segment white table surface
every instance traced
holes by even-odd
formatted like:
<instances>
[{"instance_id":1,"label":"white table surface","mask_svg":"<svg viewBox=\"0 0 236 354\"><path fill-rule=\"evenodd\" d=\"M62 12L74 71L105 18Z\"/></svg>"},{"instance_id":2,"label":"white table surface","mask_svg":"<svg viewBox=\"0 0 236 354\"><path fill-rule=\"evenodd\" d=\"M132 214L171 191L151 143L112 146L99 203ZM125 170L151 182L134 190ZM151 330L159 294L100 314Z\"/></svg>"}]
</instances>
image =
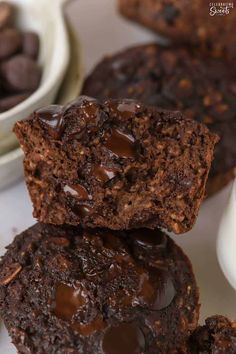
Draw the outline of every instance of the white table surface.
<instances>
[{"instance_id":1,"label":"white table surface","mask_svg":"<svg viewBox=\"0 0 236 354\"><path fill-rule=\"evenodd\" d=\"M201 321L207 316L214 314L221 314L226 315L232 318L236 318L236 293L229 285L225 279L219 267L216 256L216 237L220 218L225 207L230 189L230 185L224 190L208 200L202 205L199 217L197 223L191 232L182 236L175 236L174 238L179 245L181 245L192 262L200 290L201 310ZM116 14L115 0L76 0L71 2L67 11L80 36L83 50L84 63L86 64L86 71L90 70L101 57L130 45L154 40L156 37L148 31L126 21ZM23 180L18 183L5 190L0 192L0 253L4 254L4 247L12 241L14 235L24 230L35 222L31 215L32 211L31 203ZM10 341L3 324L1 322L0 327L0 354L16 354L16 351Z\"/></svg>"}]
</instances>

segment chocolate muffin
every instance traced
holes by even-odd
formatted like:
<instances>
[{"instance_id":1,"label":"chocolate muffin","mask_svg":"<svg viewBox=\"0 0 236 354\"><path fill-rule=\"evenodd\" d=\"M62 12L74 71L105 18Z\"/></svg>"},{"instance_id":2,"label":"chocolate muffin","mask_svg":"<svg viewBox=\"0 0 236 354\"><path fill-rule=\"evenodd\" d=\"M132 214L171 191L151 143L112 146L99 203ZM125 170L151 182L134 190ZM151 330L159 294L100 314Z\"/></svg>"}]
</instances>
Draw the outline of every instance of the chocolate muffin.
<instances>
[{"instance_id":1,"label":"chocolate muffin","mask_svg":"<svg viewBox=\"0 0 236 354\"><path fill-rule=\"evenodd\" d=\"M125 97L138 99L146 104L153 105L167 109L178 109L188 116L206 124L210 130L217 133L221 138L216 147L214 159L207 187L207 194L210 195L216 192L228 183L235 176L236 158L236 74L235 63L231 61L224 62L220 60L204 56L185 48L165 48L155 44L150 44L130 48L105 58L97 65L84 84L83 93L100 99Z\"/></svg>"},{"instance_id":2,"label":"chocolate muffin","mask_svg":"<svg viewBox=\"0 0 236 354\"><path fill-rule=\"evenodd\" d=\"M199 308L198 299L198 291L190 262L179 247L167 236L160 231L154 231L145 229L115 232L108 230L84 230L70 226L58 226L37 224L15 238L1 262L0 267L0 312L14 344L19 352L23 354L65 353L88 354L135 354L174 353L185 352L187 338L197 325Z\"/></svg>"},{"instance_id":3,"label":"chocolate muffin","mask_svg":"<svg viewBox=\"0 0 236 354\"><path fill-rule=\"evenodd\" d=\"M236 322L231 321L225 317L217 315L209 318L205 321L205 325L198 327L191 337L190 340L190 345L189 354L236 354Z\"/></svg>"},{"instance_id":4,"label":"chocolate muffin","mask_svg":"<svg viewBox=\"0 0 236 354\"><path fill-rule=\"evenodd\" d=\"M27 119L16 123L14 130L25 153L25 173L27 184L34 206L34 216L44 223L81 225L88 227L106 227L112 229L127 229L143 227L155 228L157 226L163 227L178 234L190 230L195 222L201 202L204 196L206 182L213 155L213 151L217 138L203 125L185 117L179 112L171 112L144 105L135 100L115 100L99 101L86 97L81 97L66 106L50 106L37 111Z\"/></svg>"},{"instance_id":5,"label":"chocolate muffin","mask_svg":"<svg viewBox=\"0 0 236 354\"><path fill-rule=\"evenodd\" d=\"M205 0L181 0L177 1L171 0L119 0L119 8L121 13L128 18L170 38L173 42L177 42L181 43L190 44L214 56L221 56L236 57L236 31L235 27L236 17L236 4L235 0L224 3L212 3Z\"/></svg>"}]
</instances>

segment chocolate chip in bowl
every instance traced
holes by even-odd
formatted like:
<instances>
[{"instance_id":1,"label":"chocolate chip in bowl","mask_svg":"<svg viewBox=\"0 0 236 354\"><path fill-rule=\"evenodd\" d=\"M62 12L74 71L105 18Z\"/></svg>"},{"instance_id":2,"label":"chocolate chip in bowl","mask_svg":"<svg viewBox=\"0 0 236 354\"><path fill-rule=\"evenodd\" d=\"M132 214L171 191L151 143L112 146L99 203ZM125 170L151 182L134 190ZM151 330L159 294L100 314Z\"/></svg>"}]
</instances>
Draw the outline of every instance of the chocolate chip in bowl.
<instances>
[{"instance_id":1,"label":"chocolate chip in bowl","mask_svg":"<svg viewBox=\"0 0 236 354\"><path fill-rule=\"evenodd\" d=\"M0 111L3 112L12 108L27 98L39 87L42 74L42 68L37 62L40 46L40 42L39 35L35 32L31 32L20 30L17 26L15 22L17 15L17 7L4 2L0 2L0 22L0 40L0 75L1 83L0 100L3 100Z\"/></svg>"},{"instance_id":2,"label":"chocolate chip in bowl","mask_svg":"<svg viewBox=\"0 0 236 354\"><path fill-rule=\"evenodd\" d=\"M224 61L206 55L189 47L165 47L155 43L143 44L145 45L132 46L105 57L97 64L85 81L82 94L100 99L124 97L137 99L147 104L173 110L178 110L190 117L207 125L209 129L220 136L219 144L217 145L212 166L207 184L207 196L213 195L229 183L235 177L236 157L236 74L234 61L230 60Z\"/></svg>"},{"instance_id":3,"label":"chocolate chip in bowl","mask_svg":"<svg viewBox=\"0 0 236 354\"><path fill-rule=\"evenodd\" d=\"M59 1L54 3L43 0L36 2L33 0L24 1L18 0L11 0L4 3L0 1L0 117L0 156L17 147L16 139L13 139L12 128L16 120L28 114L34 110L44 105L53 103L60 87L66 71L69 60L69 48L67 32L64 19L62 15L62 9L63 1Z\"/></svg>"},{"instance_id":4,"label":"chocolate chip in bowl","mask_svg":"<svg viewBox=\"0 0 236 354\"><path fill-rule=\"evenodd\" d=\"M59 88L59 90L56 96L56 102L60 104L64 104L77 96L81 89L83 81L83 67L81 57L81 50L78 35L69 21L66 24L66 31L68 34L70 54L70 59L68 67ZM23 174L22 162L23 154L20 148L14 149L8 153L9 147L14 147L16 144L15 134L8 134L12 129L12 124L14 123L15 117L11 119L4 119L4 124L0 130L0 190L7 187L17 181ZM7 116L8 118L12 111L18 111L18 119L22 119L25 111L21 111L20 107L26 104L30 101L34 100L35 96L40 97L44 94L41 86L43 86L47 84L49 78L51 80L50 75L44 79L44 71L50 70L55 77L54 69L59 69L52 63L56 61L54 56L50 56L50 61L45 62L42 80L42 84L38 90L27 98L28 99L15 107L15 100L21 100L22 93L13 94L6 98L0 99L0 111L5 110L5 106L10 107L14 107L10 111L0 114L0 127L1 125L1 116ZM42 97L41 106L47 105L47 101L52 102L51 92L50 95ZM35 39L31 32L27 31L23 33L27 37L26 41L35 41ZM46 43L45 51L47 55L52 48L51 43ZM44 49L44 41L45 37L43 36L41 40L41 47L40 54ZM31 56L35 55L32 49L36 47L32 45ZM35 109L33 107L31 112L29 107L26 111L30 113ZM36 109L39 107L37 102L34 103L37 104ZM56 84L53 89L57 89ZM61 75L58 70L57 74ZM64 36L60 36L62 40ZM2 138L4 132L4 138Z\"/></svg>"},{"instance_id":5,"label":"chocolate chip in bowl","mask_svg":"<svg viewBox=\"0 0 236 354\"><path fill-rule=\"evenodd\" d=\"M14 8L12 4L8 2L2 1L0 3L0 30L9 26L10 25L11 25L14 15Z\"/></svg>"}]
</instances>

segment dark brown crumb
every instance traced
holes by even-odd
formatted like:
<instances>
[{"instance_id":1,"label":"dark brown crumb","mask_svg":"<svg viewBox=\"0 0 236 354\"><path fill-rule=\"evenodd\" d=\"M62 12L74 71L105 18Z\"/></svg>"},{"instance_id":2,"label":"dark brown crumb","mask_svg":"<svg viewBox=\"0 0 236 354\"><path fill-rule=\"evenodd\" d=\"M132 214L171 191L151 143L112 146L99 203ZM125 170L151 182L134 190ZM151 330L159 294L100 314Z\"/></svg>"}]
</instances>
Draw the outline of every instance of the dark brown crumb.
<instances>
[{"instance_id":1,"label":"dark brown crumb","mask_svg":"<svg viewBox=\"0 0 236 354\"><path fill-rule=\"evenodd\" d=\"M109 230L86 230L72 227L37 224L17 236L0 263L0 312L14 344L21 354L92 354L157 354L185 353L187 338L196 327L199 314L198 291L190 262L179 247L167 236L160 231L140 230L121 232L113 232Z\"/></svg>"},{"instance_id":2,"label":"dark brown crumb","mask_svg":"<svg viewBox=\"0 0 236 354\"><path fill-rule=\"evenodd\" d=\"M65 107L53 106L37 111L30 118L17 123L14 130L25 153L25 174L28 187L34 206L34 216L44 223L61 224L81 224L88 227L106 227L112 229L127 229L143 227L155 228L156 226L163 227L178 234L190 230L196 219L200 205L204 196L205 186L213 155L214 146L217 139L205 126L185 117L179 112L171 112L145 106L134 100L109 100L102 103L87 97L81 97Z\"/></svg>"},{"instance_id":3,"label":"dark brown crumb","mask_svg":"<svg viewBox=\"0 0 236 354\"><path fill-rule=\"evenodd\" d=\"M183 0L178 1L174 0L118 0L120 12L126 17L168 37L175 43L189 44L215 57L226 56L232 58L236 58L236 43L235 34L236 10L235 12L236 1L234 0L227 2L218 2L212 3L205 0L193 0L189 1ZM222 11L222 15L216 14L216 11Z\"/></svg>"}]
</instances>

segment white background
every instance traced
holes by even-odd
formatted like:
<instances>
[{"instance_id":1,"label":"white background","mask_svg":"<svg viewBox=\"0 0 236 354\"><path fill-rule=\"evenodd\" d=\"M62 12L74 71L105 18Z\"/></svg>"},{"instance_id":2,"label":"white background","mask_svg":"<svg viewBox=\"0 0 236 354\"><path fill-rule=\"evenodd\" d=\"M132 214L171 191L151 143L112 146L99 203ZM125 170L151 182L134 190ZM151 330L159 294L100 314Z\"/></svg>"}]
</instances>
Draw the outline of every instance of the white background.
<instances>
[{"instance_id":1,"label":"white background","mask_svg":"<svg viewBox=\"0 0 236 354\"><path fill-rule=\"evenodd\" d=\"M201 209L197 223L192 231L183 236L175 236L174 238L177 242L185 251L192 261L198 284L200 289L201 299L201 320L207 316L218 313L226 315L232 318L236 318L236 292L230 287L222 274L217 262L215 249L216 237L220 218L225 207L230 190L230 186L204 203ZM118 16L115 5L115 0L74 0L69 4L67 11L79 34L81 41L83 52L84 61L87 71L91 69L104 55L118 50L133 44L148 42L156 39L156 37L148 31L135 25L130 23ZM31 216L32 208L24 182L20 181L19 183L4 191L0 191L0 253L4 254L4 247L11 242L15 234L20 232L35 222ZM10 344L10 340L1 321L0 326L0 354L16 354L14 347Z\"/></svg>"}]
</instances>

